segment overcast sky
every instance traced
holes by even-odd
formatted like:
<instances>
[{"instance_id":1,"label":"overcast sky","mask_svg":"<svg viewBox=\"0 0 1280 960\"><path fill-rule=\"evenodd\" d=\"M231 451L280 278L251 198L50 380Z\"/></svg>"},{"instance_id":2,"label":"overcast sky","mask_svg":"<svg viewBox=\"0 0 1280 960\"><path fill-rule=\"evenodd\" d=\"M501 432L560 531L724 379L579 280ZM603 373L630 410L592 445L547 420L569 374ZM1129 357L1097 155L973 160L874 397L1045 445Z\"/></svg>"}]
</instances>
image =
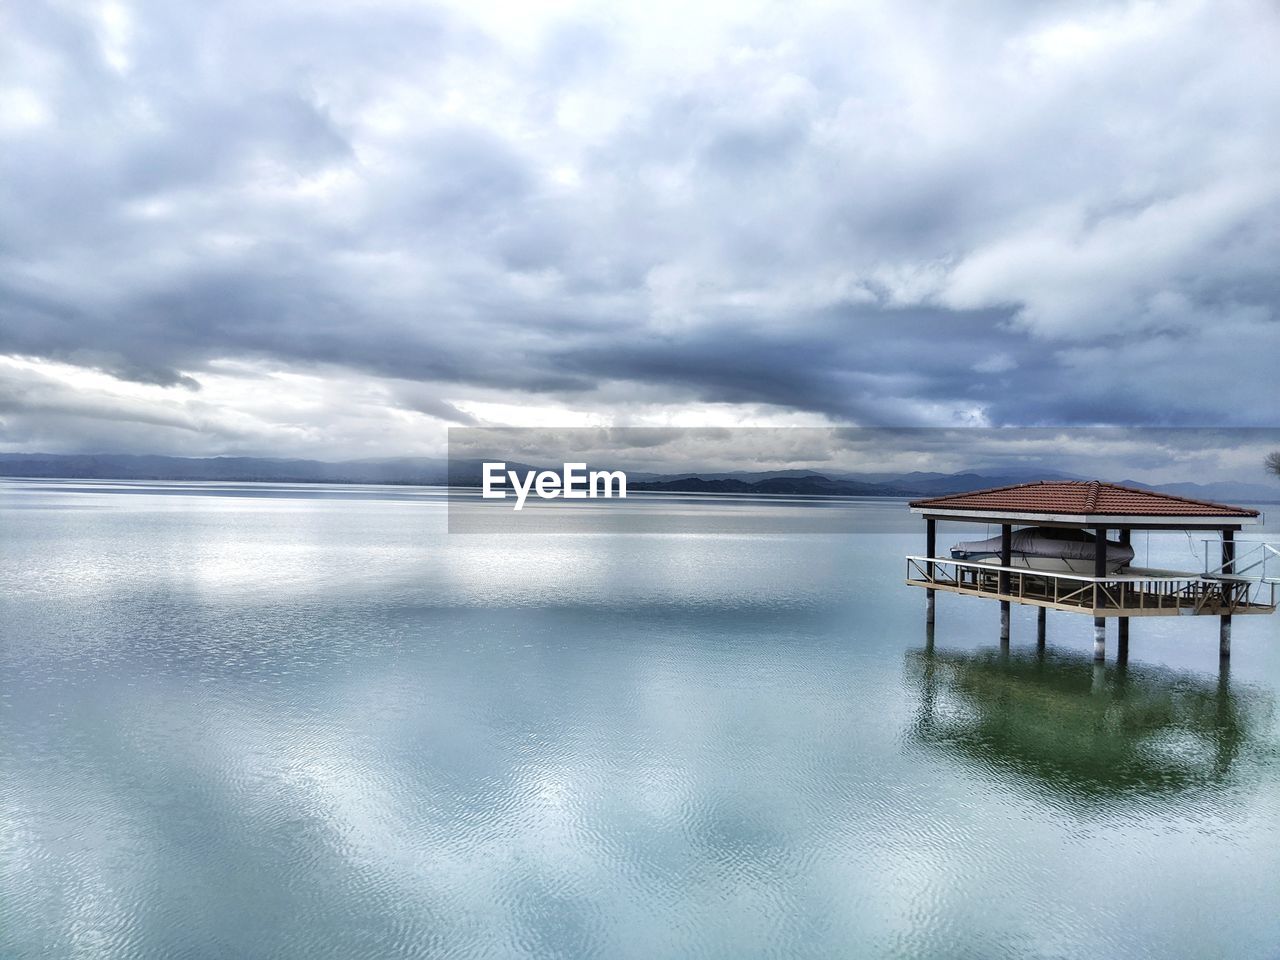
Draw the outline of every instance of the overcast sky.
<instances>
[{"instance_id":1,"label":"overcast sky","mask_svg":"<svg viewBox=\"0 0 1280 960\"><path fill-rule=\"evenodd\" d=\"M25 0L0 5L0 449L349 457L440 453L447 424L662 425L1276 425L1280 290L1280 10L1271 0L1152 3L654 3L345 3Z\"/></svg>"}]
</instances>

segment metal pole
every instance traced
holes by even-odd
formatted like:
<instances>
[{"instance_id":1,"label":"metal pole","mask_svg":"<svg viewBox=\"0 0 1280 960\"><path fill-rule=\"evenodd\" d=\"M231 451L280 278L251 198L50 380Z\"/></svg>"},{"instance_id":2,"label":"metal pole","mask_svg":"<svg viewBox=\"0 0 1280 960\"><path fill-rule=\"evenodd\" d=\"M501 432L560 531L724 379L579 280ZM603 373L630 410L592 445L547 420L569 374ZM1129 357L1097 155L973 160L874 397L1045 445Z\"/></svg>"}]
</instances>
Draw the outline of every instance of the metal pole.
<instances>
[{"instance_id":1,"label":"metal pole","mask_svg":"<svg viewBox=\"0 0 1280 960\"><path fill-rule=\"evenodd\" d=\"M1234 532L1230 529L1223 529L1222 534L1222 575L1229 575L1233 573L1235 553ZM1220 617L1220 659L1229 659L1231 650L1231 615L1227 614Z\"/></svg>"},{"instance_id":2,"label":"metal pole","mask_svg":"<svg viewBox=\"0 0 1280 960\"><path fill-rule=\"evenodd\" d=\"M1098 580L1106 576L1106 528L1095 528L1095 552L1094 575ZM1105 618L1095 615L1094 624L1095 641L1094 646L1094 660L1100 662L1105 660L1105 641L1106 631ZM1096 608L1100 601L1100 594L1096 582L1094 588L1094 603Z\"/></svg>"},{"instance_id":3,"label":"metal pole","mask_svg":"<svg viewBox=\"0 0 1280 960\"><path fill-rule=\"evenodd\" d=\"M1012 532L1010 524L1002 524L1001 531L1001 566L1006 568L1011 566L1011 536ZM1006 569L999 572L999 589L1002 594L1007 594L1009 590L1009 573Z\"/></svg>"},{"instance_id":4,"label":"metal pole","mask_svg":"<svg viewBox=\"0 0 1280 960\"><path fill-rule=\"evenodd\" d=\"M1130 528L1122 528L1119 532L1119 539L1121 544L1126 547L1131 547L1131 536L1132 532ZM1123 606L1129 606L1131 598L1131 588L1127 585L1122 585L1120 589L1121 602ZM1127 628L1124 632L1124 637L1127 642Z\"/></svg>"},{"instance_id":5,"label":"metal pole","mask_svg":"<svg viewBox=\"0 0 1280 960\"><path fill-rule=\"evenodd\" d=\"M1012 530L1010 524L1002 524L1001 531L1001 566L1006 569L1011 565L1011 536ZM1000 636L1002 643L1007 643L1010 636L1010 601L1001 599L1001 629ZM1003 568L998 575L999 591L1002 596L1009 594L1009 571Z\"/></svg>"},{"instance_id":6,"label":"metal pole","mask_svg":"<svg viewBox=\"0 0 1280 960\"><path fill-rule=\"evenodd\" d=\"M936 547L936 523L935 518L926 518L926 557L931 558L935 555ZM929 626L935 623L935 590L926 588L926 622ZM934 564L926 561L926 577L932 584L934 575Z\"/></svg>"},{"instance_id":7,"label":"metal pole","mask_svg":"<svg viewBox=\"0 0 1280 960\"><path fill-rule=\"evenodd\" d=\"M1118 633L1117 660L1122 663L1127 663L1129 652L1129 641L1130 617L1123 616L1118 619ZM1129 606L1130 597L1128 585L1122 584L1119 591L1121 605L1125 607ZM1131 546L1131 530L1123 527L1119 532L1120 543L1125 546Z\"/></svg>"}]
</instances>

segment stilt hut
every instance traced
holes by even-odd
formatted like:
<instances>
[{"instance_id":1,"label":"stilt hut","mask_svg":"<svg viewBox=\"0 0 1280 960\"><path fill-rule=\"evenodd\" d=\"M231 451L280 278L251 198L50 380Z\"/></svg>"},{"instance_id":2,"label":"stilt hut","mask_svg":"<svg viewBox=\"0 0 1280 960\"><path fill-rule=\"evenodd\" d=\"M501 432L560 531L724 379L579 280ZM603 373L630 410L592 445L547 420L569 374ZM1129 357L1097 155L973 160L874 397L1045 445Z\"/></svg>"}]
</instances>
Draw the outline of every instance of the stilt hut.
<instances>
[{"instance_id":1,"label":"stilt hut","mask_svg":"<svg viewBox=\"0 0 1280 960\"><path fill-rule=\"evenodd\" d=\"M1001 640L1008 641L1010 604L1017 603L1039 607L1039 639L1043 642L1046 610L1053 609L1093 616L1095 628L1095 660L1105 660L1106 620L1117 619L1120 657L1127 656L1130 619L1134 617L1191 615L1220 617L1220 656L1229 658L1232 616L1274 613L1276 580L1266 577L1266 559L1280 556L1273 544L1249 543L1244 554L1237 552L1236 532L1261 522L1256 510L1097 481L1041 481L911 501L910 509L926 519L926 554L907 557L907 584L926 589L928 623L934 623L935 593L941 591L997 600L1001 608ZM1108 548L1131 555L1129 544L1134 530L1200 531L1216 534L1221 546L1199 572L1153 569L1108 563ZM937 555L937 530L939 521L997 524L1001 533L989 557L964 559ZM1055 529L1078 532L1058 535L1075 543L1075 563L1044 564L1033 550L1015 550L1015 530L1021 545L1032 532L1052 541ZM1110 532L1116 532L1119 541L1108 541Z\"/></svg>"}]
</instances>

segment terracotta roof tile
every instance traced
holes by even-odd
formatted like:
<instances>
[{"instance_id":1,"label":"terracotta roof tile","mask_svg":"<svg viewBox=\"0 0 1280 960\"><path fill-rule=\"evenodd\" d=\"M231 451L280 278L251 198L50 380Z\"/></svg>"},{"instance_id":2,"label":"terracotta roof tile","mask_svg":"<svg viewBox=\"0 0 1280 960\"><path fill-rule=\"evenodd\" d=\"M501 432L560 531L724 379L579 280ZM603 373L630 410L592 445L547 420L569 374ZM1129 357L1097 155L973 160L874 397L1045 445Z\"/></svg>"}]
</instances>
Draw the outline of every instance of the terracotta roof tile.
<instances>
[{"instance_id":1,"label":"terracotta roof tile","mask_svg":"<svg viewBox=\"0 0 1280 960\"><path fill-rule=\"evenodd\" d=\"M1112 515L1166 517L1258 517L1258 511L1250 509L1113 484L1095 481L1041 481L910 501L912 507L943 508L948 510L1073 515Z\"/></svg>"}]
</instances>

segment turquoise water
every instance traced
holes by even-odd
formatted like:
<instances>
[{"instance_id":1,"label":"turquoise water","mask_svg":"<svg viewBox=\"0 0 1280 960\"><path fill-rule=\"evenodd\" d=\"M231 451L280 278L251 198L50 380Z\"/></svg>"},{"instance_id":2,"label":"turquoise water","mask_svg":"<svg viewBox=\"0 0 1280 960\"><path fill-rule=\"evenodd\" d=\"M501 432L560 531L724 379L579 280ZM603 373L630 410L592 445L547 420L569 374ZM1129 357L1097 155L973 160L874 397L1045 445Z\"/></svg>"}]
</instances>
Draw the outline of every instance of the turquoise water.
<instances>
[{"instance_id":1,"label":"turquoise water","mask_svg":"<svg viewBox=\"0 0 1280 960\"><path fill-rule=\"evenodd\" d=\"M1276 617L1237 617L1230 672L1218 671L1216 620L1177 617L1134 622L1130 665L1094 669L1090 620L1051 613L1047 651L1036 651L1033 610L1014 608L1014 643L1000 650L994 604L941 595L932 643L923 630L923 595L903 585L903 554L921 550L922 532L900 503L863 501L839 508L875 518L868 535L669 533L484 536L448 535L440 492L414 489L0 482L0 957L117 957L1273 957L1280 953L1280 648ZM1151 563L1198 566L1185 537L1153 538ZM677 514L690 506L657 498L627 508Z\"/></svg>"}]
</instances>

